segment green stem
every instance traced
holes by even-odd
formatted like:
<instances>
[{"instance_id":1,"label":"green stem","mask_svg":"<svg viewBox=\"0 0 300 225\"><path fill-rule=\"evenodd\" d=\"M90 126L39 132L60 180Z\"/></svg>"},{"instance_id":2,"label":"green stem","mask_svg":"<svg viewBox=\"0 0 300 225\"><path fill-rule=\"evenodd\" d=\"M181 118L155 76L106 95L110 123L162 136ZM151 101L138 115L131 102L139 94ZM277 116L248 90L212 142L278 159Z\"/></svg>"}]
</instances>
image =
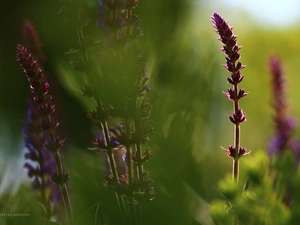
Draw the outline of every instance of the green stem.
<instances>
[{"instance_id":1,"label":"green stem","mask_svg":"<svg viewBox=\"0 0 300 225\"><path fill-rule=\"evenodd\" d=\"M102 128L104 135L107 148L107 154L109 159L110 167L113 177L116 183L119 183L119 179L117 169L116 163L114 157L113 150L110 142L110 138L108 125L106 121L104 120L101 121Z\"/></svg>"},{"instance_id":2,"label":"green stem","mask_svg":"<svg viewBox=\"0 0 300 225\"><path fill-rule=\"evenodd\" d=\"M127 32L127 36L128 38L131 34L131 27L130 22L132 18L132 9L131 8L126 10L127 16L127 21L128 19L127 24L126 26L127 28L126 34Z\"/></svg>"},{"instance_id":3,"label":"green stem","mask_svg":"<svg viewBox=\"0 0 300 225\"><path fill-rule=\"evenodd\" d=\"M128 184L131 185L133 184L132 163L132 152L131 143L126 143L126 160L127 168ZM127 132L128 138L128 142L131 140L131 131L130 122L127 120L125 124L126 134Z\"/></svg>"},{"instance_id":4,"label":"green stem","mask_svg":"<svg viewBox=\"0 0 300 225\"><path fill-rule=\"evenodd\" d=\"M233 177L233 181L238 185L239 177L239 157L240 139L240 125L241 124L237 123L233 126L235 126L234 135L234 139L235 155L233 159L233 169L232 173ZM239 111L239 99L235 100L233 104L234 110L234 114L237 115ZM234 217L233 220L233 225L239 225L239 221L238 218ZM238 93L238 85L236 84L234 85L233 85L235 93Z\"/></svg>"},{"instance_id":5,"label":"green stem","mask_svg":"<svg viewBox=\"0 0 300 225\"><path fill-rule=\"evenodd\" d=\"M69 224L73 224L73 213L70 199L67 187L65 183L61 184L60 183L60 187L64 203L68 219L69 223ZM56 170L57 175L62 179L63 179L64 175L61 157L60 154L59 149L57 149L54 153L55 158ZM49 132L51 142L54 143L56 143L56 137L54 132L53 130ZM51 122L51 118L52 117L48 116L49 123Z\"/></svg>"},{"instance_id":6,"label":"green stem","mask_svg":"<svg viewBox=\"0 0 300 225\"><path fill-rule=\"evenodd\" d=\"M239 157L240 139L240 127L239 123L237 123L233 126L235 126L234 135L234 139L235 155L233 161L233 172L232 170L233 175L233 179L236 183L238 186L239 174ZM238 99L236 100L235 100L233 104L234 110L235 115L237 115L239 111L239 103ZM234 89L235 93L238 93L238 84L234 85Z\"/></svg>"},{"instance_id":7,"label":"green stem","mask_svg":"<svg viewBox=\"0 0 300 225\"><path fill-rule=\"evenodd\" d=\"M142 151L141 144L139 143L136 144L136 148L137 154L136 152L137 164L137 181L138 179L140 183L142 183L144 182L144 178L143 171L144 173L143 166L143 165L141 161L142 157ZM140 224L144 224L146 212L146 205L144 199L139 202ZM139 191L142 195L144 191L145 192L146 191L142 188L140 188Z\"/></svg>"},{"instance_id":8,"label":"green stem","mask_svg":"<svg viewBox=\"0 0 300 225\"><path fill-rule=\"evenodd\" d=\"M51 204L47 198L46 193L46 192L45 188L41 188L40 191L41 196L41 200L45 208L45 212L46 214L45 218L48 220L50 220L52 215ZM43 174L41 178L42 187L46 187L46 179L50 179L47 177L50 175L47 175ZM44 161L43 160L39 160L40 167L41 169L44 165ZM43 150L39 149L39 153Z\"/></svg>"},{"instance_id":9,"label":"green stem","mask_svg":"<svg viewBox=\"0 0 300 225\"><path fill-rule=\"evenodd\" d=\"M239 159L233 159L233 180L234 180L236 184L238 184L239 174Z\"/></svg>"},{"instance_id":10,"label":"green stem","mask_svg":"<svg viewBox=\"0 0 300 225\"><path fill-rule=\"evenodd\" d=\"M136 224L135 222L136 216L134 200L133 191L133 176L132 157L132 147L131 143L127 143L126 146L126 155L127 173L127 180L130 191L131 190L128 197L129 203L129 223L132 224ZM131 124L129 120L126 120L125 122L125 126L126 132L128 136L128 142L131 141L132 137L131 136Z\"/></svg>"},{"instance_id":11,"label":"green stem","mask_svg":"<svg viewBox=\"0 0 300 225\"><path fill-rule=\"evenodd\" d=\"M142 150L141 145L142 144L138 143L136 145L137 152L136 156L138 161L137 168L138 166L137 170L138 170L137 176L138 175L137 179L141 182L145 181L144 180L143 171L144 173L143 167L143 163L141 162L142 158Z\"/></svg>"}]
</instances>

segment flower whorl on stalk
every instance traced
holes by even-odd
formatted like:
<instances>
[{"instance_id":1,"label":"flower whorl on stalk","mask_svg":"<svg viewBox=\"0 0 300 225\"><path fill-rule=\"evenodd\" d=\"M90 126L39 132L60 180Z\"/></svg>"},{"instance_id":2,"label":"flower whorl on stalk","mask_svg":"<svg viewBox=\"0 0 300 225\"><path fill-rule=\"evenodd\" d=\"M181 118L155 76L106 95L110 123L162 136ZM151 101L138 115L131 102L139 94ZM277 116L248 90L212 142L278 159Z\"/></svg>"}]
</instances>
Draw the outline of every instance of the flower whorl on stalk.
<instances>
[{"instance_id":1,"label":"flower whorl on stalk","mask_svg":"<svg viewBox=\"0 0 300 225\"><path fill-rule=\"evenodd\" d=\"M242 47L237 45L237 36L233 34L232 29L222 17L218 13L214 12L212 17L212 21L216 30L219 35L219 40L222 42L223 46L221 49L225 54L226 64L223 65L227 71L231 73L231 76L227 78L228 83L232 84L234 86L232 88L228 88L228 92L223 92L229 100L233 101L234 109L233 115L229 116L229 120L234 124L236 128L235 138L235 145L233 146L230 145L228 150L226 150L228 156L234 158L232 159L237 159L248 154L245 149L239 146L240 133L239 129L239 125L246 120L246 116L242 110L239 106L239 100L248 94L243 89L239 89L238 84L242 82L244 76L242 76L240 72L245 66L241 64L239 51Z\"/></svg>"}]
</instances>

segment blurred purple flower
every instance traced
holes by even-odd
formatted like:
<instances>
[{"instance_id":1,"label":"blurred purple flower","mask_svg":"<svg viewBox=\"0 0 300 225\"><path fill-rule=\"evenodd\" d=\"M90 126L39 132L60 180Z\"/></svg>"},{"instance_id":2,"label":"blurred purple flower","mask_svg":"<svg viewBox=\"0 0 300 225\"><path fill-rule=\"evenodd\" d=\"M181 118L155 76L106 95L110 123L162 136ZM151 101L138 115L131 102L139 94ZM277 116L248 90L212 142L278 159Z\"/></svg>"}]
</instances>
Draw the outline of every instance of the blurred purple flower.
<instances>
[{"instance_id":1,"label":"blurred purple flower","mask_svg":"<svg viewBox=\"0 0 300 225\"><path fill-rule=\"evenodd\" d=\"M51 178L55 171L55 165L54 154L46 149L45 146L48 137L45 133L41 128L40 124L42 119L37 111L36 105L30 99L27 114L27 118L23 120L23 132L25 136L25 146L29 151L25 154L25 158L28 161L23 165L27 170L28 177L31 178L33 190L34 189L40 192L41 198L41 202L46 210L46 218L50 219L54 215L54 210L53 206L58 204L61 199L61 193L56 191L55 192L56 186Z\"/></svg>"},{"instance_id":2,"label":"blurred purple flower","mask_svg":"<svg viewBox=\"0 0 300 225\"><path fill-rule=\"evenodd\" d=\"M101 7L104 7L105 5L105 0L99 0L98 3Z\"/></svg>"},{"instance_id":3,"label":"blurred purple flower","mask_svg":"<svg viewBox=\"0 0 300 225\"><path fill-rule=\"evenodd\" d=\"M267 150L269 157L274 155L279 156L285 151L289 149L294 153L295 161L295 165L298 166L299 160L299 141L292 137L294 131L296 127L296 119L288 115L288 104L286 100L285 91L285 82L283 70L281 61L279 57L273 56L269 58L269 65L271 78L272 98L272 105L275 114L273 118L274 124L274 136L270 139Z\"/></svg>"},{"instance_id":4,"label":"blurred purple flower","mask_svg":"<svg viewBox=\"0 0 300 225\"><path fill-rule=\"evenodd\" d=\"M25 19L23 23L23 36L26 48L32 53L39 62L43 62L46 61L46 58L41 49L42 45L42 43L41 43L36 30L32 23L29 19Z\"/></svg>"}]
</instances>

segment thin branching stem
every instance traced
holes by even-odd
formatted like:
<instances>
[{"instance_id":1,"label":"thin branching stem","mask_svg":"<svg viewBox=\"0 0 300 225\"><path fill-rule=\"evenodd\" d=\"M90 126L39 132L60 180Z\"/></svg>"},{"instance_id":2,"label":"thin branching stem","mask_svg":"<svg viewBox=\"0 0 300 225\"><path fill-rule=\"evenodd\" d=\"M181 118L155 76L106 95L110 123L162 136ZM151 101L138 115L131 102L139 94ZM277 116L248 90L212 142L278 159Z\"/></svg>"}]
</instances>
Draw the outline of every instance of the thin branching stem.
<instances>
[{"instance_id":1,"label":"thin branching stem","mask_svg":"<svg viewBox=\"0 0 300 225\"><path fill-rule=\"evenodd\" d=\"M61 191L65 207L69 223L69 224L73 224L73 212L70 198L66 183L64 182L63 181L60 185L59 183ZM64 174L62 162L59 149L57 149L54 153L57 175L63 180ZM55 130L53 130L49 132L51 142L54 143L56 143L56 137L54 131ZM48 120L51 121L51 117L49 116L48 115Z\"/></svg>"}]
</instances>

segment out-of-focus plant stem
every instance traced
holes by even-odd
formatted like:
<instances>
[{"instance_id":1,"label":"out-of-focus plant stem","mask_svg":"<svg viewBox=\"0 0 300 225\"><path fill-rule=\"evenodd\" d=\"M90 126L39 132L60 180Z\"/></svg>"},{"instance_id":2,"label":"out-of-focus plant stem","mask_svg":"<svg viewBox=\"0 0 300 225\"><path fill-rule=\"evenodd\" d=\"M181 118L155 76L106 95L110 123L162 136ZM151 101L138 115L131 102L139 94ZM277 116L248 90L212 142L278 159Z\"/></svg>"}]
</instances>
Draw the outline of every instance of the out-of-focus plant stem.
<instances>
[{"instance_id":1,"label":"out-of-focus plant stem","mask_svg":"<svg viewBox=\"0 0 300 225\"><path fill-rule=\"evenodd\" d=\"M99 115L100 120L103 134L104 134L104 141L107 147L106 152L108 156L109 163L113 178L116 183L119 183L119 178L117 170L116 163L114 158L112 146L111 147L110 141L109 128L107 122L103 117L102 119L102 115ZM79 46L80 46L82 59L84 64L86 65L89 63L89 59L86 48L84 47L83 43L85 38L84 35L83 30L81 26L77 27L76 26L76 30L78 42ZM126 214L127 212L123 197L121 195L120 197L118 193L115 193L116 199L119 207L122 214ZM92 90L94 92L95 89L93 80L91 75L89 72L85 71L85 75ZM102 112L104 111L103 105L101 101L101 99L99 99L94 96L94 99L98 108L100 108L96 111L100 114L99 110ZM80 23L81 19L78 9L75 7L78 23L79 21ZM71 3L74 4L74 0L71 0Z\"/></svg>"}]
</instances>

